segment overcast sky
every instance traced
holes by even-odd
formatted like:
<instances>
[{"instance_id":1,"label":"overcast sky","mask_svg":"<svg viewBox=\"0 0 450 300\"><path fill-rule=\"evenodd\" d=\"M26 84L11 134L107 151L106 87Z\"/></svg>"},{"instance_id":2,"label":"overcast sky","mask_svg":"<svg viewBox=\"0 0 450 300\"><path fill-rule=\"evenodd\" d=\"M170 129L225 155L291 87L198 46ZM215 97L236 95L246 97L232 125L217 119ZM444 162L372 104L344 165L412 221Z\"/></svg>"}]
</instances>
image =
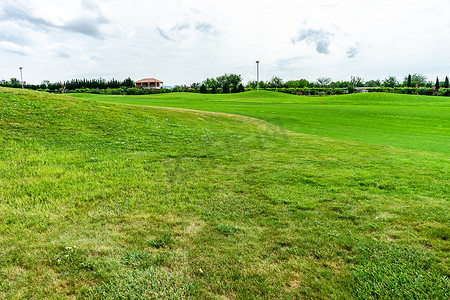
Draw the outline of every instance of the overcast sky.
<instances>
[{"instance_id":1,"label":"overcast sky","mask_svg":"<svg viewBox=\"0 0 450 300\"><path fill-rule=\"evenodd\" d=\"M41 83L44 79L53 82L77 78L134 79L152 77L162 80L165 85L188 84L228 73L240 74L247 81L256 79L256 60L260 60L260 79L266 81L276 75L286 81L304 78L313 82L319 77L329 77L335 80L349 80L352 75L368 79L383 79L392 75L400 79L411 72L425 74L430 81L450 75L450 5L449 0L279 0L238 0L221 1L203 0L63 0L0 0L0 79L20 78L19 66L23 67L24 80L30 83Z\"/></svg>"}]
</instances>

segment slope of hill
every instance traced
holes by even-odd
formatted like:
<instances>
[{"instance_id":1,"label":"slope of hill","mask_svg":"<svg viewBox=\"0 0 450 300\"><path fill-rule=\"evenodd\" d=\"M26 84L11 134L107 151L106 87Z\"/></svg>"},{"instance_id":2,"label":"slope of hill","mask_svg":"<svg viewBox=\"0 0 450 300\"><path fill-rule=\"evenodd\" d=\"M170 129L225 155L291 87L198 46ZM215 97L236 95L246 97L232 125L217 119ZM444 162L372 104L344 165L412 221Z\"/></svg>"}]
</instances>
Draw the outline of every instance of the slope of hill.
<instances>
[{"instance_id":1,"label":"slope of hill","mask_svg":"<svg viewBox=\"0 0 450 300\"><path fill-rule=\"evenodd\" d=\"M1 88L0 93L0 246L0 298L67 298L114 299L152 297L173 299L222 297L229 298L422 298L447 299L449 288L449 175L449 159L447 154L399 149L289 132L259 120L226 114L114 104L34 92Z\"/></svg>"},{"instance_id":2,"label":"slope of hill","mask_svg":"<svg viewBox=\"0 0 450 300\"><path fill-rule=\"evenodd\" d=\"M450 152L450 99L446 97L439 97L377 93L355 94L321 97L302 97L274 92L260 91L254 91L237 94L205 95L204 94L180 93L140 96L121 96L80 94L75 96L103 101L121 103L156 106L165 106L231 113L257 118L291 131L347 140L364 142L380 145L448 153Z\"/></svg>"}]
</instances>

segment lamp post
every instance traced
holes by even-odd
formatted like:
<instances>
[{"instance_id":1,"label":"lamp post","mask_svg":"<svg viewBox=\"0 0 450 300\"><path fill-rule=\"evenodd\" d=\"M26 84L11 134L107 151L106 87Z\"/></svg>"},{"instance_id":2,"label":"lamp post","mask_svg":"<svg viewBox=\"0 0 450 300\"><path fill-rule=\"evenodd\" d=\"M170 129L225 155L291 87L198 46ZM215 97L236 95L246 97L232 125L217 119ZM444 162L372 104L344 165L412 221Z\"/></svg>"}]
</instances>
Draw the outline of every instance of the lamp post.
<instances>
[{"instance_id":1,"label":"lamp post","mask_svg":"<svg viewBox=\"0 0 450 300\"><path fill-rule=\"evenodd\" d=\"M257 67L257 90L259 90L259 61L256 61Z\"/></svg>"},{"instance_id":2,"label":"lamp post","mask_svg":"<svg viewBox=\"0 0 450 300\"><path fill-rule=\"evenodd\" d=\"M24 89L23 77L22 72L23 67L19 67L21 76L21 81L22 89Z\"/></svg>"}]
</instances>

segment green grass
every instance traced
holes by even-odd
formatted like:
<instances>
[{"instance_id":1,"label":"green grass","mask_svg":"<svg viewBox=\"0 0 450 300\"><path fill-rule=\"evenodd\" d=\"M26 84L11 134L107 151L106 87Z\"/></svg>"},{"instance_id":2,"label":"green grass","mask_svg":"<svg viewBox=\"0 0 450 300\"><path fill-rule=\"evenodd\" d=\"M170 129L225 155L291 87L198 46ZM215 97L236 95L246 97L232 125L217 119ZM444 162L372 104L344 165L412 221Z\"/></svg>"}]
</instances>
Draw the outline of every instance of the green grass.
<instances>
[{"instance_id":1,"label":"green grass","mask_svg":"<svg viewBox=\"0 0 450 300\"><path fill-rule=\"evenodd\" d=\"M321 97L302 97L274 92L259 91L236 94L208 95L188 93L180 93L139 96L122 96L79 94L73 96L110 102L143 105L176 107L238 114L261 119L285 129L297 132L354 141L359 141L381 145L449 153L450 149L450 100L446 97L440 97L374 93Z\"/></svg>"},{"instance_id":2,"label":"green grass","mask_svg":"<svg viewBox=\"0 0 450 300\"><path fill-rule=\"evenodd\" d=\"M117 104L3 88L0 92L0 246L0 298L22 299L65 298L97 299L184 298L367 299L449 299L449 259L449 160L446 151L421 151L332 138L286 131L260 120L224 114ZM264 107L271 97L254 94L242 97L252 97ZM293 101L320 102L320 98L288 98ZM232 96L223 103L224 107L232 102ZM335 102L350 100L337 97Z\"/></svg>"}]
</instances>

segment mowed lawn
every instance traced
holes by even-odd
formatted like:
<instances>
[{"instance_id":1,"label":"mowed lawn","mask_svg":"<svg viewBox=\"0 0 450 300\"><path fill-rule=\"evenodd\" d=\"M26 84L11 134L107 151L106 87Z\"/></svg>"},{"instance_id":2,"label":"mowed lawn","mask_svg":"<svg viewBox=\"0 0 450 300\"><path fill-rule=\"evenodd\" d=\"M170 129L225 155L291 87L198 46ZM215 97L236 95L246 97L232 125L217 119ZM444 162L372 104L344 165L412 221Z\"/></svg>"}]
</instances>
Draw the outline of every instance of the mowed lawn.
<instances>
[{"instance_id":1,"label":"mowed lawn","mask_svg":"<svg viewBox=\"0 0 450 300\"><path fill-rule=\"evenodd\" d=\"M279 108L280 115L258 119L220 113L119 104L43 93L0 88L0 299L184 299L449 299L450 251L449 156L442 144L448 143L448 117L434 108L435 104L447 110L447 101L440 98L411 98L411 102L391 109L392 114L401 114L402 108L412 111L410 121L417 133L424 136L429 146L424 150L391 143L386 147L378 140L363 142L355 141L364 123L360 119L351 139L305 134L297 119L284 118L290 111L282 105L290 105L299 112L302 100L310 113L330 105L325 114L332 116L331 107L348 106L352 96L317 98L289 97L281 94L251 93L242 95L222 96L179 94L143 97L145 104L168 106L195 104L191 108L229 112L249 108L251 117L267 116L268 107ZM360 95L375 107L390 107L371 96ZM389 136L388 123L380 120L378 130ZM114 101L138 101L139 97L117 97ZM423 123L415 104L424 109L429 99L429 110L423 109ZM306 122L310 127L319 122L317 114ZM426 131L434 132L435 128L444 128L437 134L425 135ZM279 122L283 128L264 121ZM334 127L353 127L336 123Z\"/></svg>"},{"instance_id":2,"label":"mowed lawn","mask_svg":"<svg viewBox=\"0 0 450 300\"><path fill-rule=\"evenodd\" d=\"M410 149L423 150L450 153L450 100L446 97L440 97L376 93L356 94L321 97L302 97L280 93L263 91L258 92L254 91L238 94L206 95L202 94L182 93L136 96L78 94L73 96L96 100L119 103L155 106L163 106L223 112L244 115L260 119L285 129L297 132L354 141L359 141L380 145L400 147Z\"/></svg>"}]
</instances>

